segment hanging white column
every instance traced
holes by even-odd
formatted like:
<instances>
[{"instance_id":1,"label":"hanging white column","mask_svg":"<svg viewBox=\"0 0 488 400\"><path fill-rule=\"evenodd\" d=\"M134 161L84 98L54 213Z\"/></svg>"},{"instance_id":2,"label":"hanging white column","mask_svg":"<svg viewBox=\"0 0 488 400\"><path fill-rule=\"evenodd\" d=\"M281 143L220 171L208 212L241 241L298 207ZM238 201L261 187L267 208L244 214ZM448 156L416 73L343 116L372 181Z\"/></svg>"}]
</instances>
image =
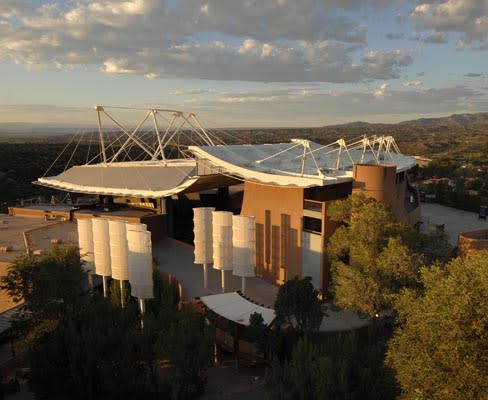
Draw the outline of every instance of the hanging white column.
<instances>
[{"instance_id":1,"label":"hanging white column","mask_svg":"<svg viewBox=\"0 0 488 400\"><path fill-rule=\"evenodd\" d=\"M93 243L94 253L94 259L96 274L102 276L103 282L104 297L108 297L108 279L111 275L110 243L110 239L108 227L108 220L103 218L93 218L92 221Z\"/></svg>"},{"instance_id":2,"label":"hanging white column","mask_svg":"<svg viewBox=\"0 0 488 400\"><path fill-rule=\"evenodd\" d=\"M131 295L139 299L141 315L145 313L145 300L150 299L154 297L153 290L152 246L151 239L151 233L147 231L143 231L140 226L134 229L133 224L127 224L128 262L128 275L131 288Z\"/></svg>"},{"instance_id":3,"label":"hanging white column","mask_svg":"<svg viewBox=\"0 0 488 400\"><path fill-rule=\"evenodd\" d=\"M247 277L255 277L255 250L256 246L255 235L255 218L251 216L235 215L233 218L233 275L241 277L241 290L244 295L246 288L245 286Z\"/></svg>"},{"instance_id":4,"label":"hanging white column","mask_svg":"<svg viewBox=\"0 0 488 400\"><path fill-rule=\"evenodd\" d=\"M223 211L212 211L213 239L213 268L221 271L221 280L222 292L225 292L226 284L226 279L225 271L231 270L233 269L232 256L232 213Z\"/></svg>"},{"instance_id":5,"label":"hanging white column","mask_svg":"<svg viewBox=\"0 0 488 400\"><path fill-rule=\"evenodd\" d=\"M194 226L194 264L203 264L204 288L208 288L208 264L212 263L213 259L212 220L212 212L216 209L212 207L201 207L193 209L194 216L193 220Z\"/></svg>"},{"instance_id":6,"label":"hanging white column","mask_svg":"<svg viewBox=\"0 0 488 400\"><path fill-rule=\"evenodd\" d=\"M93 275L95 272L94 262L93 239L92 225L91 218L82 219L77 219L78 243L79 243L80 257L83 262L83 270L87 273L88 279L88 284L90 289L94 288L93 287Z\"/></svg>"},{"instance_id":7,"label":"hanging white column","mask_svg":"<svg viewBox=\"0 0 488 400\"><path fill-rule=\"evenodd\" d=\"M125 307L124 301L125 297L124 288L124 281L129 280L128 271L128 250L126 228L126 222L121 220L109 220L110 250L111 266L112 278L120 281L120 290L121 306Z\"/></svg>"}]
</instances>

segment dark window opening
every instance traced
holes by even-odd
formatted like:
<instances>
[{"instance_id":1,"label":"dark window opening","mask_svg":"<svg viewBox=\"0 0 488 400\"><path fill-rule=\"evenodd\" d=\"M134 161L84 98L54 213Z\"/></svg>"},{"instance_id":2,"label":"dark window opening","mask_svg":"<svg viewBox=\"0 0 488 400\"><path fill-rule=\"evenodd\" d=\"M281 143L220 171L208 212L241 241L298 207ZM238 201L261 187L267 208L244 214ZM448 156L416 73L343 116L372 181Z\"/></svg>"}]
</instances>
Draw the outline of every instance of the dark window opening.
<instances>
[{"instance_id":1,"label":"dark window opening","mask_svg":"<svg viewBox=\"0 0 488 400\"><path fill-rule=\"evenodd\" d=\"M405 172L401 172L396 174L396 184L398 184L404 181L405 181Z\"/></svg>"},{"instance_id":2,"label":"dark window opening","mask_svg":"<svg viewBox=\"0 0 488 400\"><path fill-rule=\"evenodd\" d=\"M316 233L321 233L322 231L322 223L321 219L304 216L303 219L303 230L306 231Z\"/></svg>"}]
</instances>

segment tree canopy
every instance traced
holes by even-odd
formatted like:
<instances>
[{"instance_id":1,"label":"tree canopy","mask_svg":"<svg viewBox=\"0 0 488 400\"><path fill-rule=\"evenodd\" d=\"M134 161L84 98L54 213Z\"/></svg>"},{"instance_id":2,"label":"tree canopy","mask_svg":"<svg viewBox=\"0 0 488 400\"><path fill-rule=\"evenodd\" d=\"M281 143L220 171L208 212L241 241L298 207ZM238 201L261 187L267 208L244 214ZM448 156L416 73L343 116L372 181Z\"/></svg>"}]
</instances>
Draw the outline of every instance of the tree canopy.
<instances>
[{"instance_id":1,"label":"tree canopy","mask_svg":"<svg viewBox=\"0 0 488 400\"><path fill-rule=\"evenodd\" d=\"M23 299L24 303L20 311L22 317L28 311L28 319L24 318L24 325L31 326L55 321L63 318L68 314L76 311L84 300L84 293L82 287L84 276L81 266L78 249L72 246L60 247L56 246L50 251L40 256L25 255L17 258L9 269L8 274L1 278L0 285L16 301Z\"/></svg>"},{"instance_id":2,"label":"tree canopy","mask_svg":"<svg viewBox=\"0 0 488 400\"><path fill-rule=\"evenodd\" d=\"M127 297L124 309L119 306L119 281L113 283L113 299L105 299L96 290L91 296L81 285L83 277L78 250L74 247L56 248L40 257L24 257L17 259L2 283L12 296L25 299L25 323L23 327L29 341L30 375L30 386L37 396L45 397L94 398L148 398L157 397L181 399L193 398L203 392L206 380L203 372L212 362L212 341L211 328L203 316L188 309L178 310L178 289L173 283L162 278L158 271L154 273L154 299L148 300L145 315L141 317L135 299ZM140 319L144 317L144 329L141 329Z\"/></svg>"},{"instance_id":3,"label":"tree canopy","mask_svg":"<svg viewBox=\"0 0 488 400\"><path fill-rule=\"evenodd\" d=\"M318 293L313 287L310 276L302 279L296 278L286 281L279 289L275 304L276 322L279 326L286 325L290 329L296 330L302 332L316 330L319 328L323 315L321 305L317 297Z\"/></svg>"},{"instance_id":4,"label":"tree canopy","mask_svg":"<svg viewBox=\"0 0 488 400\"><path fill-rule=\"evenodd\" d=\"M437 267L422 269L421 281L424 291L405 290L394 305L399 313L399 325L390 343L386 363L395 369L404 397L408 399L482 399L488 392L488 251L471 255L464 259L458 258L450 262L446 268Z\"/></svg>"},{"instance_id":5,"label":"tree canopy","mask_svg":"<svg viewBox=\"0 0 488 400\"><path fill-rule=\"evenodd\" d=\"M328 211L330 218L342 224L331 237L327 247L327 254L331 262L332 282L330 288L335 304L343 308L355 308L371 316L375 316L391 308L394 300L402 288L419 286L419 270L425 263L439 260L444 262L450 255L450 248L445 237L436 237L433 243L427 237L406 226L397 222L386 204L367 197L363 194L353 194L346 199L332 203ZM432 243L440 247L436 251Z\"/></svg>"}]
</instances>

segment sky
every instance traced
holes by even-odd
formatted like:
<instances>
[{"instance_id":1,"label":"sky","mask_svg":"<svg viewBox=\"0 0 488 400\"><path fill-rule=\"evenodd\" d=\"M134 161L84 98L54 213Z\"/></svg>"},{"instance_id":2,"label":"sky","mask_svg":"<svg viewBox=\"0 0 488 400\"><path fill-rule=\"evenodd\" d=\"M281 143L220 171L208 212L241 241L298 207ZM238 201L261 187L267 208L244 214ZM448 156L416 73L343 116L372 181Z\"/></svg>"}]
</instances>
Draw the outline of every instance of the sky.
<instances>
[{"instance_id":1,"label":"sky","mask_svg":"<svg viewBox=\"0 0 488 400\"><path fill-rule=\"evenodd\" d=\"M118 106L139 108L166 107L195 113L205 125L215 127L305 127L360 121L389 123L424 117L446 116L455 113L488 111L488 0L397 0L96 0L0 0L0 124L16 123L92 125L95 121L94 105Z\"/></svg>"}]
</instances>

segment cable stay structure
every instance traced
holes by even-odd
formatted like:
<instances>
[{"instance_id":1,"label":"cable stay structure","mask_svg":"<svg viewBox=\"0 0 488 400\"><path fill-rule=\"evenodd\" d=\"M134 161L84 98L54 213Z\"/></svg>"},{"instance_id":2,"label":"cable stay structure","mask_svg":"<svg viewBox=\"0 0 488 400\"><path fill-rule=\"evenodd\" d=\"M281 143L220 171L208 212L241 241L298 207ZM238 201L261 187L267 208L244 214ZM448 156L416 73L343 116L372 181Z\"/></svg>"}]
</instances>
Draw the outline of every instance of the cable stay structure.
<instances>
[{"instance_id":1,"label":"cable stay structure","mask_svg":"<svg viewBox=\"0 0 488 400\"><path fill-rule=\"evenodd\" d=\"M48 176L52 166L61 159L61 155L56 159L46 173L34 183L69 192L102 195L143 198L162 198L180 193L192 192L234 184L247 180L269 185L296 187L322 186L351 180L355 164L396 164L398 172L407 170L415 164L415 159L402 154L392 136L364 136L347 141L342 138L325 145L305 139L296 138L287 143L257 144L242 143L243 139L224 131L206 129L194 113L165 108L151 108L147 109L98 105L94 107L98 131L84 132L67 144L63 152L74 146L63 171L56 175ZM135 124L127 124L117 115L117 111L142 114ZM80 144L88 148L84 163L73 165L74 160L81 160L74 155L80 148ZM222 138L227 134L232 144L226 144Z\"/></svg>"}]
</instances>

